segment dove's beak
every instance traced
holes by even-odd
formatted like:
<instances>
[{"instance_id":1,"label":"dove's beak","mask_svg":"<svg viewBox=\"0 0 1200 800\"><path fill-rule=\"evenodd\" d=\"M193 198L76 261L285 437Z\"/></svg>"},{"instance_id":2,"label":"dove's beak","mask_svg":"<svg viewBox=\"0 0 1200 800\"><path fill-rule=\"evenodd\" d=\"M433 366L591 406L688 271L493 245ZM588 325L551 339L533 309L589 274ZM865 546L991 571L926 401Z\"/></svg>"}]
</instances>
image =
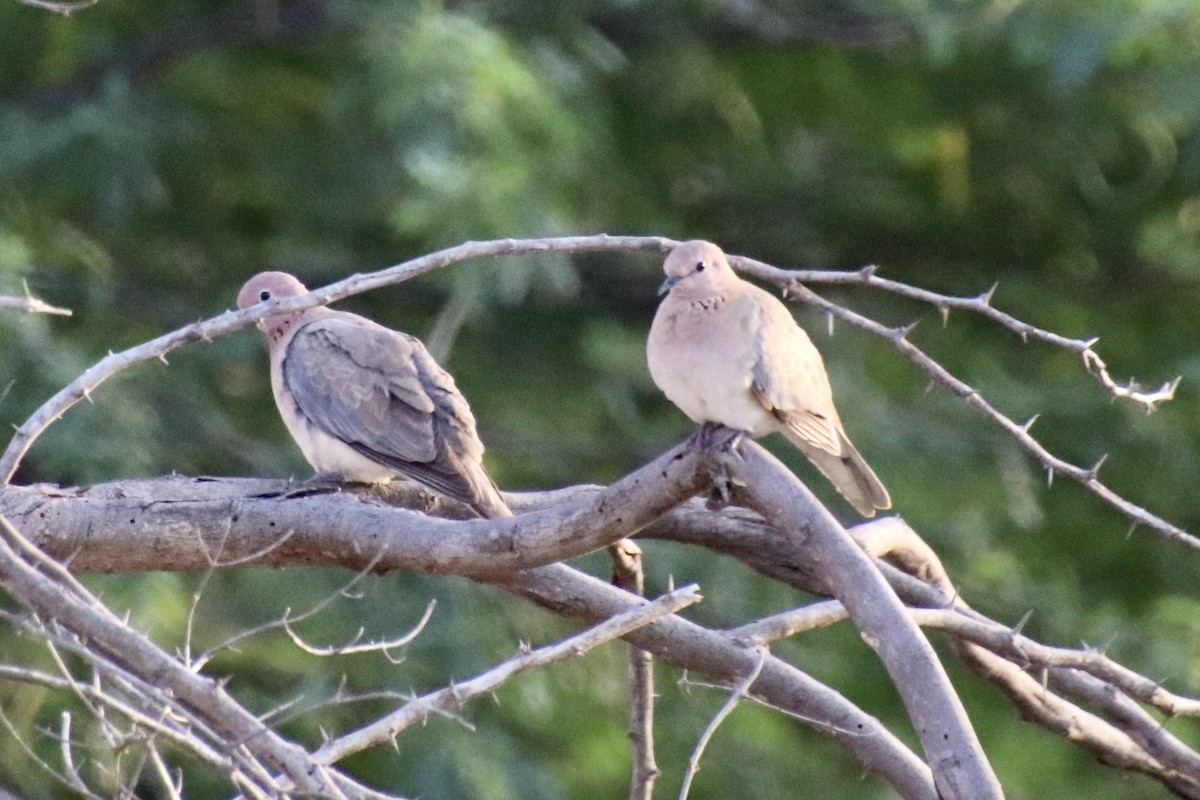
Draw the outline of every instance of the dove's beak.
<instances>
[{"instance_id":1,"label":"dove's beak","mask_svg":"<svg viewBox=\"0 0 1200 800\"><path fill-rule=\"evenodd\" d=\"M665 279L658 290L658 296L664 296L670 291L675 284L679 282L680 278L675 276L670 276Z\"/></svg>"}]
</instances>

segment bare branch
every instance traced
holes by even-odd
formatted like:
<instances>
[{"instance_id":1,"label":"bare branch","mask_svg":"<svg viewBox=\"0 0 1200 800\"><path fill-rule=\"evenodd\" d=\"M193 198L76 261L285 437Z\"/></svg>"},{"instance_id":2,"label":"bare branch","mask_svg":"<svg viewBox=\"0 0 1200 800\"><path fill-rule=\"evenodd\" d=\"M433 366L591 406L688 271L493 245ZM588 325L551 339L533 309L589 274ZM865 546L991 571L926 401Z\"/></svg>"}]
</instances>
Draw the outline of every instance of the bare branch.
<instances>
[{"instance_id":1,"label":"bare branch","mask_svg":"<svg viewBox=\"0 0 1200 800\"><path fill-rule=\"evenodd\" d=\"M284 774L301 790L319 792L340 785L320 767L310 761L302 749L282 739L234 701L215 681L196 675L112 616L96 613L97 602L89 593L79 597L80 587L66 593L60 583L40 573L22 559L13 545L27 550L34 549L4 516L0 518L0 586L42 617L54 620L88 643L86 650L121 664L133 674L147 676L146 681L168 692L195 717L223 733L230 743L244 743L247 749Z\"/></svg>"},{"instance_id":2,"label":"bare branch","mask_svg":"<svg viewBox=\"0 0 1200 800\"><path fill-rule=\"evenodd\" d=\"M1134 380L1123 386L1113 379L1104 362L1093 349L1098 339L1074 339L1036 327L994 307L991 303L997 286L993 285L988 291L974 297L961 297L945 295L878 276L874 265L851 271L813 270L783 270L748 257L730 257L730 263L745 272L783 287L790 287L796 283L835 285L860 285L883 290L899 296L932 305L940 311L945 322L951 310L963 310L978 314L1017 334L1023 342L1040 341L1072 352L1079 356L1084 366L1113 397L1130 400L1140 405L1149 413L1156 411L1159 404L1172 399L1182 377L1176 377L1150 392L1142 392Z\"/></svg>"},{"instance_id":3,"label":"bare branch","mask_svg":"<svg viewBox=\"0 0 1200 800\"><path fill-rule=\"evenodd\" d=\"M655 757L654 726L654 664L652 654L639 648L629 645L630 705L628 732L632 747L632 764L629 795L629 800L651 800L655 784L660 774ZM638 596L644 596L644 575L641 549L632 539L623 539L608 547L613 564L613 585Z\"/></svg>"},{"instance_id":4,"label":"bare branch","mask_svg":"<svg viewBox=\"0 0 1200 800\"><path fill-rule=\"evenodd\" d=\"M634 610L617 615L607 621L555 644L522 653L484 673L467 681L418 698L373 723L325 744L314 753L316 763L331 764L368 747L394 740L398 733L414 723L423 722L432 712L460 708L470 699L493 691L507 680L526 671L583 655L587 651L673 613L700 600L699 587L693 584L664 595Z\"/></svg>"},{"instance_id":5,"label":"bare branch","mask_svg":"<svg viewBox=\"0 0 1200 800\"><path fill-rule=\"evenodd\" d=\"M66 16L86 9L96 4L100 0L69 0L65 1L59 0L16 0L23 4ZM59 312L47 312L51 313L61 313Z\"/></svg>"},{"instance_id":6,"label":"bare branch","mask_svg":"<svg viewBox=\"0 0 1200 800\"><path fill-rule=\"evenodd\" d=\"M933 800L938 797L929 767L874 718L860 710L839 693L775 657L769 655L753 688L755 699L794 715L853 754L866 769L876 773L906 800ZM626 635L626 641L654 653L661 660L686 670L698 672L732 687L753 669L761 653L724 634L714 632L674 615ZM492 580L496 585L562 615L596 621L638 606L645 601L559 563Z\"/></svg>"},{"instance_id":7,"label":"bare branch","mask_svg":"<svg viewBox=\"0 0 1200 800\"><path fill-rule=\"evenodd\" d=\"M761 673L769 651L762 645L756 645L760 656L753 670L736 686L728 699L709 722L698 741L689 759L682 783L679 795L680 800L687 800L693 779L700 767L700 760L704 751L721 723L733 710L743 697L748 696L749 690Z\"/></svg>"},{"instance_id":8,"label":"bare branch","mask_svg":"<svg viewBox=\"0 0 1200 800\"><path fill-rule=\"evenodd\" d=\"M0 485L8 483L28 449L49 426L113 375L139 363L162 358L171 351L189 343L210 341L216 337L248 327L268 314L278 311L295 311L324 304L375 288L398 283L463 260L503 255L524 255L547 252L572 252L639 250L667 250L677 242L660 237L620 237L600 234L592 236L470 242L416 258L374 273L353 276L300 296L272 301L239 311L231 311L184 327L132 348L106 356L53 396L19 427L0 459Z\"/></svg>"},{"instance_id":9,"label":"bare branch","mask_svg":"<svg viewBox=\"0 0 1200 800\"><path fill-rule=\"evenodd\" d=\"M424 630L436 606L436 599L431 599L419 621L409 632L395 639L375 642L359 643L364 632L361 627L350 643L337 646L319 647L308 644L292 629L293 621L285 617L282 621L284 629L295 645L308 654L323 657L328 656L357 654L373 652L383 652L387 658L395 663L388 651L408 644Z\"/></svg>"},{"instance_id":10,"label":"bare branch","mask_svg":"<svg viewBox=\"0 0 1200 800\"><path fill-rule=\"evenodd\" d=\"M997 410L973 388L952 374L940 364L910 342L901 330L890 328L828 301L801 285L794 283L788 287L790 296L888 340L936 382L948 388L1004 430L1051 473L1061 473L1081 484L1104 502L1116 509L1134 522L1142 524L1169 539L1195 550L1200 550L1200 538L1166 521L1122 497L1100 482L1094 470L1078 467L1053 455L1031 436L1026 426L1017 423Z\"/></svg>"},{"instance_id":11,"label":"bare branch","mask_svg":"<svg viewBox=\"0 0 1200 800\"><path fill-rule=\"evenodd\" d=\"M290 484L284 481L168 478L124 482L80 490L11 486L0 490L0 507L54 554L71 554L76 570L206 569L210 562L201 543L227 539L226 560L243 552L263 551L262 565L338 564L357 570L373 562L377 572L398 569L442 573L456 568L486 576L485 564L541 563L570 551L538 532L543 523L565 540L587 539L592 550L632 531L707 546L738 555L753 566L790 583L821 591L823 580L789 542L751 513L732 509L718 514L705 511L703 502L693 501L648 524L641 514L645 505L656 506L664 495L686 496L677 485L688 485L700 464L693 452L677 449L609 488L586 487L508 496L526 524L537 519L537 508L554 511L529 528L531 535L510 539L496 535L495 521L472 520L454 523L380 506L376 498L405 502L443 514L462 513L454 504L429 504L427 493L400 483L367 503L349 492L285 498ZM823 735L830 736L906 798L934 798L929 769L886 728L836 693L793 667L771 658L754 690L761 699L805 720ZM596 622L638 606L636 597L564 567L553 566L515 573L496 570L489 579L508 590L566 616ZM751 650L733 639L670 616L626 639L665 661L732 684L745 675L756 659ZM153 559L128 544L131 537L153 530L158 544ZM264 550L263 545L290 528L295 530L286 547ZM583 509L593 509L587 522L610 532L607 542L584 524ZM385 553L377 550L380 539L388 541Z\"/></svg>"},{"instance_id":12,"label":"bare branch","mask_svg":"<svg viewBox=\"0 0 1200 800\"><path fill-rule=\"evenodd\" d=\"M69 309L50 305L41 300L30 295L27 290L26 296L0 295L0 310L15 310L27 313L40 313L64 316L71 316L73 312ZM27 2L30 0L21 0Z\"/></svg>"},{"instance_id":13,"label":"bare branch","mask_svg":"<svg viewBox=\"0 0 1200 800\"><path fill-rule=\"evenodd\" d=\"M805 486L773 456L752 441L740 444L737 458L731 455L723 460L740 503L757 511L774 527L792 539L801 552L820 564L831 582L834 594L842 602L866 642L874 649L891 676L919 736L941 795L949 800L960 798L1002 798L1002 792L962 705L934 651L871 560Z\"/></svg>"},{"instance_id":14,"label":"bare branch","mask_svg":"<svg viewBox=\"0 0 1200 800\"><path fill-rule=\"evenodd\" d=\"M741 641L756 645L774 641L812 630L831 626L849 618L845 608L840 601L831 600L816 603L800 608L772 615L730 630L729 634Z\"/></svg>"}]
</instances>

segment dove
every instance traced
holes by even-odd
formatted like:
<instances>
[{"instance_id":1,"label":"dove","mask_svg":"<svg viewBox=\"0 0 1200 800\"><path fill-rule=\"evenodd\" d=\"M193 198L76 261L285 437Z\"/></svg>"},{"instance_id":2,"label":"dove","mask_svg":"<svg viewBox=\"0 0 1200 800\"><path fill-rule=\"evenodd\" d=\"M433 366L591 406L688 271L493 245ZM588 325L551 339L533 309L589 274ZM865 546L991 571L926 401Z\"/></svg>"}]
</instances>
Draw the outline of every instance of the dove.
<instances>
[{"instance_id":1,"label":"dove","mask_svg":"<svg viewBox=\"0 0 1200 800\"><path fill-rule=\"evenodd\" d=\"M269 314L258 323L268 342L272 391L283 422L318 476L341 481L379 483L399 474L469 505L479 515L488 519L512 515L482 463L484 447L477 434L474 416L451 375L435 361L418 338L382 326L361 316L320 306L297 312ZM285 272L263 272L249 279L237 295L240 310L269 300L307 294L306 286Z\"/></svg>"},{"instance_id":2,"label":"dove","mask_svg":"<svg viewBox=\"0 0 1200 800\"><path fill-rule=\"evenodd\" d=\"M663 266L667 276L658 294L664 295L654 317L647 343L647 363L653 380L666 396L695 423L717 423L757 438L778 431L796 446L829 480L859 513L867 517L892 506L888 491L847 436L833 402L831 386L819 352L780 299L735 275L718 245L698 240L681 243L669 252Z\"/></svg>"}]
</instances>

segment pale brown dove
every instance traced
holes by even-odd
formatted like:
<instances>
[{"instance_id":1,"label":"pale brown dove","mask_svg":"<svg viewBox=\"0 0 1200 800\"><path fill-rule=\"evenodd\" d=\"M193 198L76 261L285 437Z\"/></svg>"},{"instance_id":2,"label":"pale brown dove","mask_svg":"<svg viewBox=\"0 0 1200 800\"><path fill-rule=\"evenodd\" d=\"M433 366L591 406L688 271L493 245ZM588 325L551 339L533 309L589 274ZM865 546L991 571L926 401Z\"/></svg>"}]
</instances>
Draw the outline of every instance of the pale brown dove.
<instances>
[{"instance_id":1,"label":"pale brown dove","mask_svg":"<svg viewBox=\"0 0 1200 800\"><path fill-rule=\"evenodd\" d=\"M398 473L471 506L480 516L492 518L512 515L482 464L484 448L476 432L475 418L450 374L437 364L420 340L350 313L318 307L302 311L269 315L259 323L269 345L271 381L276 404L289 431L318 475L340 480L372 483L385 481ZM243 309L268 300L306 294L307 288L289 273L263 272L250 279L238 293L237 306Z\"/></svg>"},{"instance_id":2,"label":"pale brown dove","mask_svg":"<svg viewBox=\"0 0 1200 800\"><path fill-rule=\"evenodd\" d=\"M656 384L674 404L696 423L717 423L756 437L778 431L784 434L833 484L860 513L869 517L892 504L887 490L846 435L833 402L829 380L819 352L779 299L735 275L720 247L705 241L688 241L672 249L663 266L667 276L659 293L665 295L653 320L647 344L648 367Z\"/></svg>"}]
</instances>

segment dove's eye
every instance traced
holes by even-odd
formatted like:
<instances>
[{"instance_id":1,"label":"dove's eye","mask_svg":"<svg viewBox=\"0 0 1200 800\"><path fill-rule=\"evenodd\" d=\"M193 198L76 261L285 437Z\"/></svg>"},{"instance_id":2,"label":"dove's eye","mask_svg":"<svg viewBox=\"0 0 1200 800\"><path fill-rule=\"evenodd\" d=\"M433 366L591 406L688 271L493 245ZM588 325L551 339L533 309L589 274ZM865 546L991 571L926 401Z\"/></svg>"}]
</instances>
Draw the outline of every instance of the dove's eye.
<instances>
[{"instance_id":1,"label":"dove's eye","mask_svg":"<svg viewBox=\"0 0 1200 800\"><path fill-rule=\"evenodd\" d=\"M706 267L705 262L701 261L696 263L695 270L697 272L703 272Z\"/></svg>"},{"instance_id":2,"label":"dove's eye","mask_svg":"<svg viewBox=\"0 0 1200 800\"><path fill-rule=\"evenodd\" d=\"M273 294L268 290L261 291L259 296L260 302L264 302L270 300Z\"/></svg>"}]
</instances>

